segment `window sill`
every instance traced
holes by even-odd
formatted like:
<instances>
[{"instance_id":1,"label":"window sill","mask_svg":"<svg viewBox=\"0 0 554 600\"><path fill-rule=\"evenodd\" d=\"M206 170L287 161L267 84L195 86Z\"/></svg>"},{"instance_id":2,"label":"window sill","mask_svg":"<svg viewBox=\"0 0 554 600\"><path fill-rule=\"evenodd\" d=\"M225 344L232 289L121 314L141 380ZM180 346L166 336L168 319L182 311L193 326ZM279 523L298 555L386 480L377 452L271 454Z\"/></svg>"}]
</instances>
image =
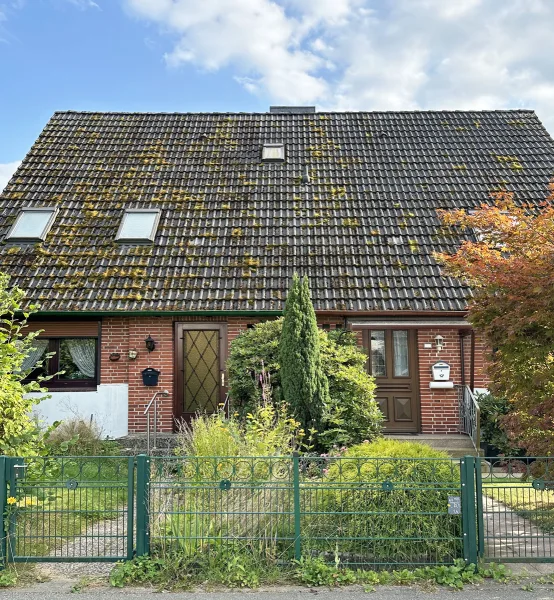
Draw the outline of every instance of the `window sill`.
<instances>
[{"instance_id":1,"label":"window sill","mask_svg":"<svg viewBox=\"0 0 554 600\"><path fill-rule=\"evenodd\" d=\"M97 386L85 387L66 387L44 386L47 392L97 392Z\"/></svg>"},{"instance_id":2,"label":"window sill","mask_svg":"<svg viewBox=\"0 0 554 600\"><path fill-rule=\"evenodd\" d=\"M47 392L96 392L96 386L87 388L85 387L77 387L73 388L69 387L49 387L45 386Z\"/></svg>"}]
</instances>

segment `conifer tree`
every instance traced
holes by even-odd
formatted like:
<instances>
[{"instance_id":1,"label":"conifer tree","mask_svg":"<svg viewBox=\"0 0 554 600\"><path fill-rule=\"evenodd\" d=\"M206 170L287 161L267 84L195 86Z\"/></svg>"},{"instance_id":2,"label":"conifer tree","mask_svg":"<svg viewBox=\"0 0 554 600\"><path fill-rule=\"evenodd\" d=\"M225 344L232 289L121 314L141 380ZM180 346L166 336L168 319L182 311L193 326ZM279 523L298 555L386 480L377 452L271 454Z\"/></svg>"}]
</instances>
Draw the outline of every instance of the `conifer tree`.
<instances>
[{"instance_id":1,"label":"conifer tree","mask_svg":"<svg viewBox=\"0 0 554 600\"><path fill-rule=\"evenodd\" d=\"M314 309L311 300L307 276L301 280L295 273L285 306L283 327L279 348L281 383L284 399L290 406L295 416L306 430L313 429L320 430L324 407L329 399L329 385L321 364L318 328Z\"/></svg>"}]
</instances>

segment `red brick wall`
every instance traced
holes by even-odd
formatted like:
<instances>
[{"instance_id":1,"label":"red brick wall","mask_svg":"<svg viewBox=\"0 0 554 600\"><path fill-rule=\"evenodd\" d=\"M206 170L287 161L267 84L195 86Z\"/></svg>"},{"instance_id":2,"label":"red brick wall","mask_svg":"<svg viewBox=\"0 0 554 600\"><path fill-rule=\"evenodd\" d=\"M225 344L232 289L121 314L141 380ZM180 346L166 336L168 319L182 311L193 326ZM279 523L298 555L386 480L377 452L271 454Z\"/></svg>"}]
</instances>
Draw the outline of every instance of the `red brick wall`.
<instances>
[{"instance_id":1,"label":"red brick wall","mask_svg":"<svg viewBox=\"0 0 554 600\"><path fill-rule=\"evenodd\" d=\"M169 398L158 398L160 431L173 431L174 375L174 322L227 322L229 343L250 325L261 320L244 317L231 317L225 320L215 317L199 317L186 318L156 317L108 317L103 319L101 346L101 383L129 383L129 432L145 432L147 419L142 414L155 391L169 390ZM449 433L458 431L458 410L456 390L432 390L428 387L431 380L431 365L442 359L451 365L451 378L455 384L461 384L460 346L458 329L439 328L418 330L417 339L418 348L421 409L421 424L423 433ZM485 347L482 339L476 337L475 345L476 387L486 387L485 362ZM150 366L161 371L158 388L143 386L141 371ZM470 366L471 344L469 335L464 338L466 373L466 383L470 384ZM319 325L329 325L331 329L344 324L341 317L319 317ZM156 342L156 350L150 354L146 351L144 341L150 334ZM444 348L439 354L435 349L435 335L441 335L444 339ZM136 360L129 359L128 353L130 349L136 349L139 355ZM109 360L110 353L120 353L120 358L116 363ZM424 349L424 343L432 343L432 349Z\"/></svg>"},{"instance_id":2,"label":"red brick wall","mask_svg":"<svg viewBox=\"0 0 554 600\"><path fill-rule=\"evenodd\" d=\"M435 329L423 329L418 331L418 344L421 414L421 425L422 433L454 433L458 431L459 415L458 408L457 389L430 389L429 385L432 380L431 366L437 361L446 361L451 366L450 379L457 385L462 385L462 374L459 329L437 328ZM475 345L475 387L487 387L487 379L485 371L485 359L486 353L484 341L476 336ZM465 384L469 386L471 379L471 336L468 332L463 338L465 365ZM437 352L435 338L438 335L442 336L444 344L442 351ZM424 343L432 343L432 349L424 349Z\"/></svg>"},{"instance_id":3,"label":"red brick wall","mask_svg":"<svg viewBox=\"0 0 554 600\"><path fill-rule=\"evenodd\" d=\"M146 418L143 413L155 392L165 390L169 391L169 398L158 397L158 415L159 431L168 432L173 431L174 375L174 322L224 322L221 318L200 316L187 318L155 317L111 317L103 319L101 346L101 384L120 383L129 383L129 433L142 432L146 431ZM243 317L227 318L229 343L252 323L256 323L260 320ZM159 383L157 387L146 387L142 382L142 370L148 367L152 367L160 371ZM151 354L147 352L144 340L150 335L156 341L156 348ZM129 359L128 352L133 349L138 350L138 357L134 360ZM111 353L120 353L120 359L114 363L109 359Z\"/></svg>"},{"instance_id":4,"label":"red brick wall","mask_svg":"<svg viewBox=\"0 0 554 600\"><path fill-rule=\"evenodd\" d=\"M484 337L482 335L475 333L475 372L474 379L476 388L487 388L489 383L489 379L486 371L487 367L487 357L489 353L489 349L485 343Z\"/></svg>"}]
</instances>

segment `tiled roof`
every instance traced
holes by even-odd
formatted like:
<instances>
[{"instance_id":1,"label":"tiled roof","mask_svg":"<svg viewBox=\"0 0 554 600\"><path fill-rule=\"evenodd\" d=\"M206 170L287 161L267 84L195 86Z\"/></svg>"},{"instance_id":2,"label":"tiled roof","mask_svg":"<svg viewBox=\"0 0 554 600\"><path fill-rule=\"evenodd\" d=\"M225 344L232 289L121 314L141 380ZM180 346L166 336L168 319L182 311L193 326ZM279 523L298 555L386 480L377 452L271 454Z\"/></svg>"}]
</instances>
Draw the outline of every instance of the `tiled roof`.
<instances>
[{"instance_id":1,"label":"tiled roof","mask_svg":"<svg viewBox=\"0 0 554 600\"><path fill-rule=\"evenodd\" d=\"M514 191L519 199L542 201L554 166L554 143L532 110L475 112L390 112L291 114L141 114L62 112L54 115L0 198L0 240L4 237L21 206L58 206L59 212L45 242L29 246L1 242L0 265L46 311L280 311L293 271L309 275L316 309L346 311L401 310L464 310L469 292L453 279L443 278L431 252L454 249L457 241L440 236L436 208L473 207L488 199L489 192L501 184ZM124 209L158 207L162 212L154 245L122 246L114 242ZM279 142L286 143L286 163L261 163L261 145ZM307 165L311 182L302 184L303 166Z\"/></svg>"}]
</instances>

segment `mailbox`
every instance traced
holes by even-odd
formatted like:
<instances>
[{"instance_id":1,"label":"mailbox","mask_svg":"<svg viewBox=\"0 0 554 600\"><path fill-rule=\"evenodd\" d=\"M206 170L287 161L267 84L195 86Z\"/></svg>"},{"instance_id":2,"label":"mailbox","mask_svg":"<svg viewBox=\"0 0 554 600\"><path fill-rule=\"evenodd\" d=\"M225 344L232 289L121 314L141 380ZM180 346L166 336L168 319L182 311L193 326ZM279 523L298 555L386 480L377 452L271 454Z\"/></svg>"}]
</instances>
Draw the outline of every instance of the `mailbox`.
<instances>
[{"instance_id":1,"label":"mailbox","mask_svg":"<svg viewBox=\"0 0 554 600\"><path fill-rule=\"evenodd\" d=\"M441 381L445 382L450 380L450 365L443 361L439 361L432 366L433 378L434 381Z\"/></svg>"},{"instance_id":2,"label":"mailbox","mask_svg":"<svg viewBox=\"0 0 554 600\"><path fill-rule=\"evenodd\" d=\"M143 382L145 386L154 386L158 385L158 379L161 372L153 368L150 367L143 370L142 373Z\"/></svg>"}]
</instances>

